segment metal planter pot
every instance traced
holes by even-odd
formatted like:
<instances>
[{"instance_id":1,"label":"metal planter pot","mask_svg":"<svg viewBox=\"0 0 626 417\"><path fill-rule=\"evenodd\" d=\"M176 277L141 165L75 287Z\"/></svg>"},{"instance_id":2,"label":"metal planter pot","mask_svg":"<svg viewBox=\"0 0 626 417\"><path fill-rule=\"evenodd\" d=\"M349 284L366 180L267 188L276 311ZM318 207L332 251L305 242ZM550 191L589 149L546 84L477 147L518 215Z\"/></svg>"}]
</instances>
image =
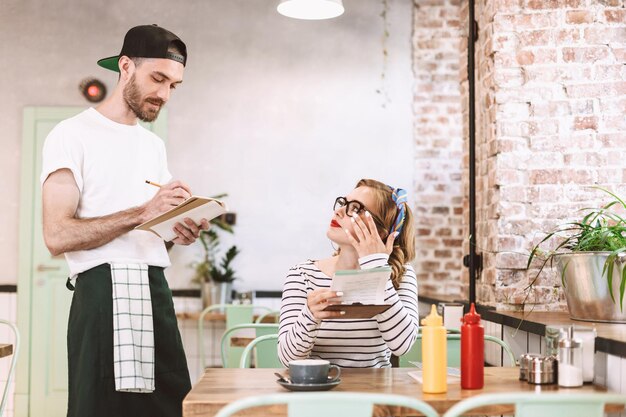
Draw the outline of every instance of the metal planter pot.
<instances>
[{"instance_id":1,"label":"metal planter pot","mask_svg":"<svg viewBox=\"0 0 626 417\"><path fill-rule=\"evenodd\" d=\"M615 303L611 298L609 291L607 276L602 274L604 266L610 252L576 252L576 253L556 255L556 260L565 285L564 289L570 317L575 320L599 322L605 322L626 323L626 299L624 305L624 310L620 310L620 294L621 274L626 262L623 256L618 258L613 269L612 289L615 299Z\"/></svg>"},{"instance_id":2,"label":"metal planter pot","mask_svg":"<svg viewBox=\"0 0 626 417\"><path fill-rule=\"evenodd\" d=\"M232 301L232 283L214 282L203 282L201 288L201 292L203 308L216 304L230 304Z\"/></svg>"}]
</instances>

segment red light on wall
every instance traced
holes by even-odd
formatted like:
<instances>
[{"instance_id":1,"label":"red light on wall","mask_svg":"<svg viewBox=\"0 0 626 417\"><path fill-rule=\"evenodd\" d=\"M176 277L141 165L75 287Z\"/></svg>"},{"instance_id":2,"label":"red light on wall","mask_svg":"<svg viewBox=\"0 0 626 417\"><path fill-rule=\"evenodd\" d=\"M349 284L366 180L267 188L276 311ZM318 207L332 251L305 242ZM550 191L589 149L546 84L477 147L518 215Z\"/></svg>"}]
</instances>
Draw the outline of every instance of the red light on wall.
<instances>
[{"instance_id":1,"label":"red light on wall","mask_svg":"<svg viewBox=\"0 0 626 417\"><path fill-rule=\"evenodd\" d=\"M91 97L97 97L100 93L101 95L101 91L99 87L94 85L92 85L88 87L87 91L87 95Z\"/></svg>"},{"instance_id":2,"label":"red light on wall","mask_svg":"<svg viewBox=\"0 0 626 417\"><path fill-rule=\"evenodd\" d=\"M106 94L106 88L104 84L100 81L96 79L92 78L87 78L80 82L79 88L81 92L86 99L91 102L100 102L105 98Z\"/></svg>"}]
</instances>

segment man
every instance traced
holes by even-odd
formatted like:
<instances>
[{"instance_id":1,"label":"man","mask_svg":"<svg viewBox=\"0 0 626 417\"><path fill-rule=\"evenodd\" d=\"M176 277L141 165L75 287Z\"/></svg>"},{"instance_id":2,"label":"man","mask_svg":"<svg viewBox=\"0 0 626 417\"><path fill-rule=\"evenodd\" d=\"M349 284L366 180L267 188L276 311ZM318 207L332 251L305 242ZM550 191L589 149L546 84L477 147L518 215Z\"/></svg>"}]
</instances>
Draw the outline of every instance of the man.
<instances>
[{"instance_id":1,"label":"man","mask_svg":"<svg viewBox=\"0 0 626 417\"><path fill-rule=\"evenodd\" d=\"M120 54L97 62L103 67L119 72L119 81L112 95L96 108L91 108L74 117L59 123L48 136L44 145L41 180L43 196L43 228L46 245L53 255L65 253L72 279L67 287L75 288L68 327L69 396L68 417L127 416L181 416L182 400L191 387L186 361L174 312L171 294L162 270L170 264L164 241L152 233L133 229L138 225L178 205L192 194L189 187L180 181L172 181L167 166L164 144L157 136L140 126L137 120L154 121L175 87L181 83L187 58L186 46L175 34L155 25L133 27L126 35ZM183 224L177 223L174 228L177 237L171 242L184 245L192 243L209 225L206 218L198 225L186 218ZM163 185L159 188L145 183L149 180Z\"/></svg>"}]
</instances>

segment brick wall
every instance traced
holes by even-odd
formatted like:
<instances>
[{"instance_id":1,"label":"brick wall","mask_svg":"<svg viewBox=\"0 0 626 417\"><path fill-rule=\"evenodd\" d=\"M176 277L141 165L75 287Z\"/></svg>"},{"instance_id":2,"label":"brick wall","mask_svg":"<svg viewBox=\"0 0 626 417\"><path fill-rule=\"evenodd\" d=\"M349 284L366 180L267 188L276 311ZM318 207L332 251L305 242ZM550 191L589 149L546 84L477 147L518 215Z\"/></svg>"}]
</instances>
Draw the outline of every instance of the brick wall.
<instances>
[{"instance_id":1,"label":"brick wall","mask_svg":"<svg viewBox=\"0 0 626 417\"><path fill-rule=\"evenodd\" d=\"M458 54L461 35L459 24L459 0L414 0L413 67L415 78L414 110L415 114L414 131L416 150L415 173L415 206L417 237L417 258L415 266L420 284L420 291L435 291L440 293L457 294L461 291L462 231L462 197L461 185L462 133L461 100L459 88L459 61Z\"/></svg>"},{"instance_id":2,"label":"brick wall","mask_svg":"<svg viewBox=\"0 0 626 417\"><path fill-rule=\"evenodd\" d=\"M486 258L476 294L479 300L503 308L519 308L523 301L537 309L562 309L566 306L555 272L548 271L541 276L532 292L524 291L535 271L524 271L529 248L543 237L541 233L566 220L577 218L577 209L598 205L603 199L602 194L589 188L592 184L605 186L626 196L626 58L626 8L624 0L476 0L476 16L480 30L476 46L477 180L477 245ZM467 100L467 77L461 69L462 100ZM467 27L467 5L465 1L460 12L461 27ZM464 164L463 193L467 193L467 172ZM463 147L463 161L467 161L467 146ZM467 113L462 121L467 131ZM467 235L467 216L463 216L465 225ZM416 121L422 116L416 112Z\"/></svg>"}]
</instances>

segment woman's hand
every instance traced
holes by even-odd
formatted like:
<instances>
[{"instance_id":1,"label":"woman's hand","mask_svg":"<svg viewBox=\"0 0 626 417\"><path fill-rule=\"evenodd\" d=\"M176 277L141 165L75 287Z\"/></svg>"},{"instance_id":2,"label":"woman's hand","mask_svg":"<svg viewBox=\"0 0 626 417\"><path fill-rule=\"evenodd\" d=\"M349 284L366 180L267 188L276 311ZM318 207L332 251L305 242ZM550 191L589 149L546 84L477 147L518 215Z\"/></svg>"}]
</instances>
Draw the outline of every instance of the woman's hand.
<instances>
[{"instance_id":1,"label":"woman's hand","mask_svg":"<svg viewBox=\"0 0 626 417\"><path fill-rule=\"evenodd\" d=\"M396 233L391 233L387 238L386 243L384 243L378 233L376 225L370 213L365 210L365 217L366 221L364 222L359 215L355 214L351 218L353 224L354 236L346 228L344 230L350 242L356 250L360 258L369 255L376 253L382 253L391 254Z\"/></svg>"},{"instance_id":2,"label":"woman's hand","mask_svg":"<svg viewBox=\"0 0 626 417\"><path fill-rule=\"evenodd\" d=\"M340 298L344 293L332 291L328 289L317 289L307 294L307 305L315 319L319 320L336 318L340 318L346 313L342 311L323 311L323 309L330 305L339 303L341 299Z\"/></svg>"}]
</instances>

